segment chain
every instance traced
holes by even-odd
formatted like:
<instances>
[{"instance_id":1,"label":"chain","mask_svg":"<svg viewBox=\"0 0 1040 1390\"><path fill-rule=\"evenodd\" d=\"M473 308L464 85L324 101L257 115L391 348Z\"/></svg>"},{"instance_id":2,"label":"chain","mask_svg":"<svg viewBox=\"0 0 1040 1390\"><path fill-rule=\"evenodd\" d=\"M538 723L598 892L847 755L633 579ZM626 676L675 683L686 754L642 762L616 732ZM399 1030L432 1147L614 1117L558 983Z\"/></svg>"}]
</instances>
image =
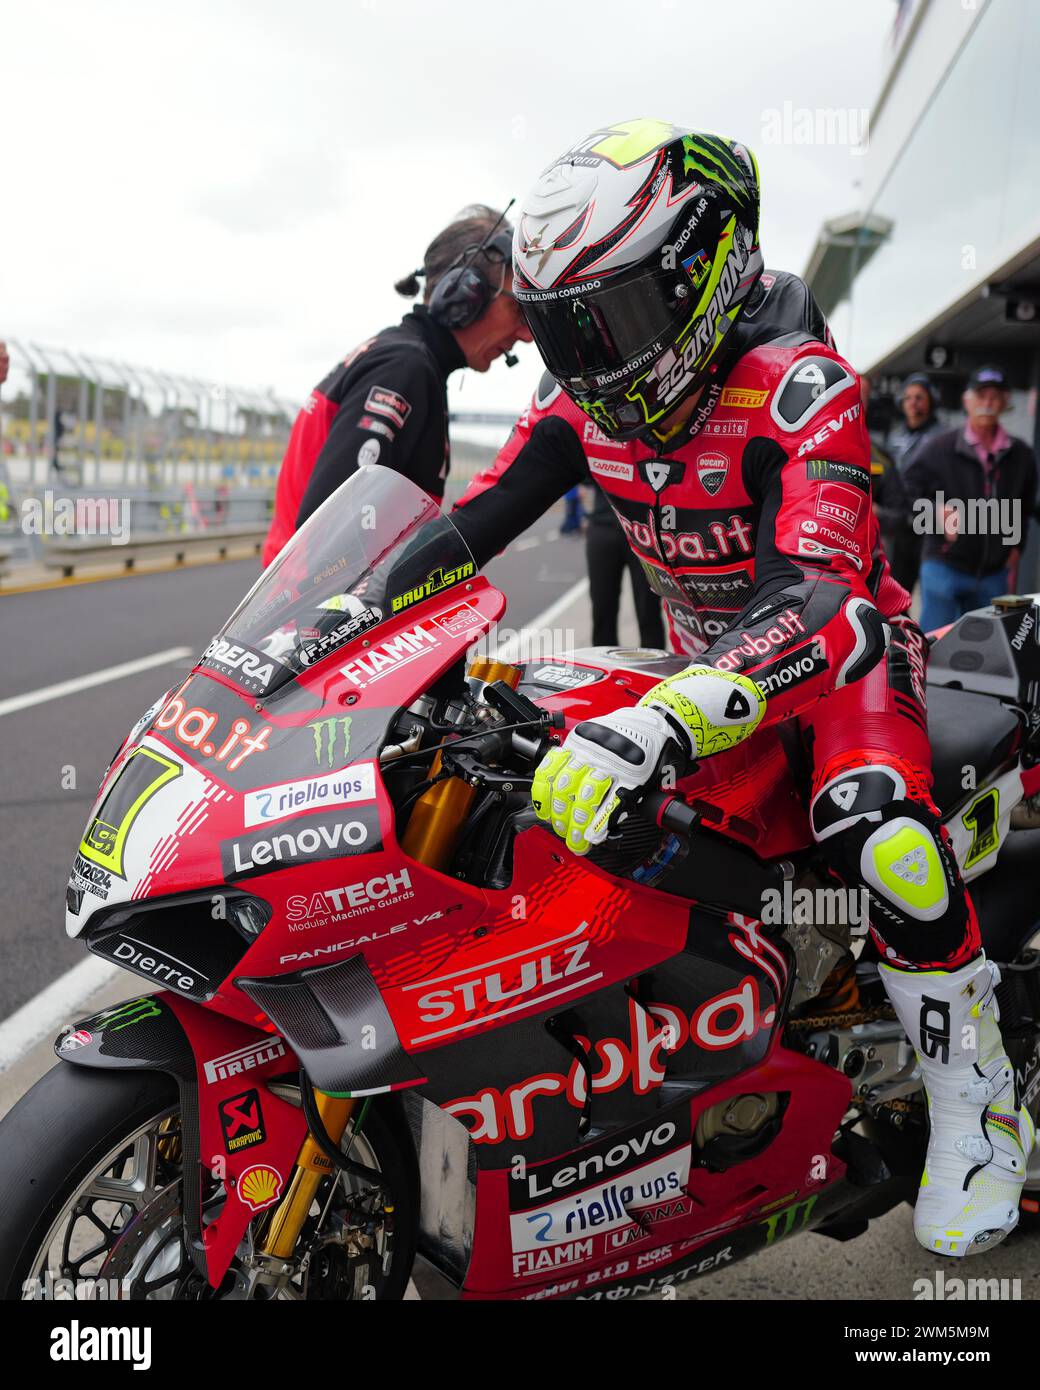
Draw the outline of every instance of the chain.
<instances>
[{"instance_id":1,"label":"chain","mask_svg":"<svg viewBox=\"0 0 1040 1390\"><path fill-rule=\"evenodd\" d=\"M885 1003L873 1007L788 1020L787 1028L797 1031L814 1031L830 1027L848 1028L853 1026L883 1019L894 1020L895 1014L891 1005Z\"/></svg>"}]
</instances>

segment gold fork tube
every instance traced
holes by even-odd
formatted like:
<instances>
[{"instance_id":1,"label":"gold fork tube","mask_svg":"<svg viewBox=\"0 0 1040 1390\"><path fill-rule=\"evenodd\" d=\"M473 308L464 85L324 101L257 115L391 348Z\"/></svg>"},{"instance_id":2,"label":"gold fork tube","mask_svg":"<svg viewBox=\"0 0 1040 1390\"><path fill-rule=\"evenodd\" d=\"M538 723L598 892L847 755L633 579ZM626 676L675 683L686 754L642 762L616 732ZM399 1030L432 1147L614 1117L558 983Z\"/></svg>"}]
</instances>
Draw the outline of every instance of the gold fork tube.
<instances>
[{"instance_id":1,"label":"gold fork tube","mask_svg":"<svg viewBox=\"0 0 1040 1390\"><path fill-rule=\"evenodd\" d=\"M312 1136L308 1133L301 1148L293 1175L286 1192L273 1213L260 1245L261 1254L288 1260L293 1253L321 1181L332 1169L332 1165ZM318 1112L325 1129L333 1143L338 1146L357 1104L356 1099L330 1096L315 1090Z\"/></svg>"}]
</instances>

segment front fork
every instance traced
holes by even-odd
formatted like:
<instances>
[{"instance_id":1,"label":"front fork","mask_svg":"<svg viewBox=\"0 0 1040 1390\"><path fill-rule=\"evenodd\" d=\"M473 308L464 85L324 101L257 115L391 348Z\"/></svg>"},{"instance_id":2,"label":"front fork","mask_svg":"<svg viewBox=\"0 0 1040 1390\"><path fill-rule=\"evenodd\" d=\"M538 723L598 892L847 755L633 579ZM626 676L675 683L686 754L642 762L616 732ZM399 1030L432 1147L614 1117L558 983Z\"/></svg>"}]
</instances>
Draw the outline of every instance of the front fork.
<instances>
[{"instance_id":1,"label":"front fork","mask_svg":"<svg viewBox=\"0 0 1040 1390\"><path fill-rule=\"evenodd\" d=\"M271 1259L287 1260L291 1258L322 1179L331 1172L333 1165L309 1132L301 1148L292 1177L285 1194L273 1212L259 1246L261 1254ZM315 1098L322 1125L334 1145L338 1146L357 1105L356 1099L331 1096L316 1090Z\"/></svg>"}]
</instances>

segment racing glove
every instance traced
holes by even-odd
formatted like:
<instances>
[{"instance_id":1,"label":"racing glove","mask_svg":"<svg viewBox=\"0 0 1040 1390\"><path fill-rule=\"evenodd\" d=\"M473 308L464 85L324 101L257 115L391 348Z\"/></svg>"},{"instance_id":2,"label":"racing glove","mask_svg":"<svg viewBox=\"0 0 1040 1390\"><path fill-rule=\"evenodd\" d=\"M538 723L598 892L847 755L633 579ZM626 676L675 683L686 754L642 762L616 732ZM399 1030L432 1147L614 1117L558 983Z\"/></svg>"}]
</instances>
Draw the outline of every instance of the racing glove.
<instances>
[{"instance_id":1,"label":"racing glove","mask_svg":"<svg viewBox=\"0 0 1040 1390\"><path fill-rule=\"evenodd\" d=\"M755 731L765 713L766 699L757 685L748 677L703 666L692 667L657 684L635 706L577 724L560 747L549 752L538 766L532 783L532 802L540 819L547 821L573 852L581 855L605 840L626 793L636 795L658 779L670 748L681 762L701 758L734 747Z\"/></svg>"}]
</instances>

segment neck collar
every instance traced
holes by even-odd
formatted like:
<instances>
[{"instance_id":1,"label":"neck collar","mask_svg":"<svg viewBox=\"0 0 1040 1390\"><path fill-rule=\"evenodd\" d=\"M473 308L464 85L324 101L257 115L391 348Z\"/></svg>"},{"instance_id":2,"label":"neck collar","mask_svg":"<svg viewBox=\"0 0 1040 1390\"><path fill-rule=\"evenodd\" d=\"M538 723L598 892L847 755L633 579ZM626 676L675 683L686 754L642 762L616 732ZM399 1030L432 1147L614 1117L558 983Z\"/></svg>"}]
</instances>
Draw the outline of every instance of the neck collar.
<instances>
[{"instance_id":1,"label":"neck collar","mask_svg":"<svg viewBox=\"0 0 1040 1390\"><path fill-rule=\"evenodd\" d=\"M425 305L418 305L402 318L402 325L418 334L433 355L445 376L467 365L465 356L453 333L448 329L434 320Z\"/></svg>"}]
</instances>

